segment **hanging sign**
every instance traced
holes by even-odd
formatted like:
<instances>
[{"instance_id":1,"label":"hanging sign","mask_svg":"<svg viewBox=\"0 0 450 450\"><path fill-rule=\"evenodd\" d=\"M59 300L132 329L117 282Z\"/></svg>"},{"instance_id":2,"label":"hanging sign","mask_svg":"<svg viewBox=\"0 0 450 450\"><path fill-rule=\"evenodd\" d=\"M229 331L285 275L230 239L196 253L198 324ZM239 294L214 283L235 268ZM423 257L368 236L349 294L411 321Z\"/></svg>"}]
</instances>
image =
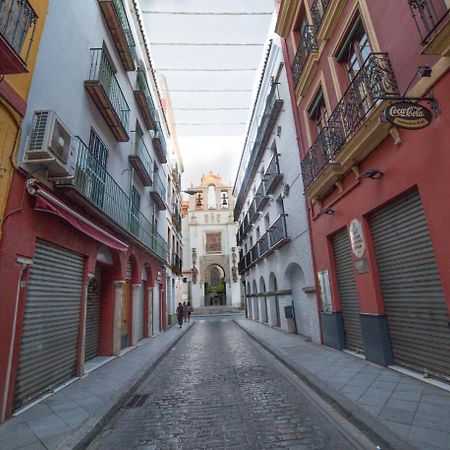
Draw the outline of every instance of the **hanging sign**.
<instances>
[{"instance_id":1,"label":"hanging sign","mask_svg":"<svg viewBox=\"0 0 450 450\"><path fill-rule=\"evenodd\" d=\"M364 254L366 246L361 223L358 219L353 219L350 224L349 231L351 243L352 250L354 254L357 258L361 258Z\"/></svg>"},{"instance_id":2,"label":"hanging sign","mask_svg":"<svg viewBox=\"0 0 450 450\"><path fill-rule=\"evenodd\" d=\"M390 105L385 109L384 114L386 120L400 128L412 130L421 129L427 127L431 122L433 118L432 112L420 104L409 101L400 101Z\"/></svg>"}]
</instances>

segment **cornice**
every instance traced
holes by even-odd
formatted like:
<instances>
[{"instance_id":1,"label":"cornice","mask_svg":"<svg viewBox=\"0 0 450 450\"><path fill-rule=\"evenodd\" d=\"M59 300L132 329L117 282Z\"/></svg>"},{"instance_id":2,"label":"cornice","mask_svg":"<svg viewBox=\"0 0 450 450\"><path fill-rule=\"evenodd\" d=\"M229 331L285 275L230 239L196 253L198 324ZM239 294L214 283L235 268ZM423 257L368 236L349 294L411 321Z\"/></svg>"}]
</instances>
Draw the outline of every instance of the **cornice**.
<instances>
[{"instance_id":1,"label":"cornice","mask_svg":"<svg viewBox=\"0 0 450 450\"><path fill-rule=\"evenodd\" d=\"M286 38L291 30L298 4L300 0L283 0L281 4L280 10L278 16L275 31L280 37Z\"/></svg>"}]
</instances>

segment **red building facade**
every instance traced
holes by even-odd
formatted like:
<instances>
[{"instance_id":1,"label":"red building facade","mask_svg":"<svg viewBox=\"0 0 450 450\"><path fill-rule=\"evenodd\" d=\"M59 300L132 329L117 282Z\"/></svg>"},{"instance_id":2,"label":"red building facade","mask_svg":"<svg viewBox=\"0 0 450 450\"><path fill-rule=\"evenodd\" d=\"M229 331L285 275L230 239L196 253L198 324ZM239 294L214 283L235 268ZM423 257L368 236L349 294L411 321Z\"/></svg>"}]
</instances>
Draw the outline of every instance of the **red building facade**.
<instances>
[{"instance_id":1,"label":"red building facade","mask_svg":"<svg viewBox=\"0 0 450 450\"><path fill-rule=\"evenodd\" d=\"M292 95L297 117L297 130L306 200L308 205L318 290L321 296L321 319L323 344L339 349L347 349L365 355L365 359L384 365L398 365L446 380L450 379L450 334L449 321L450 299L450 245L448 233L450 185L446 175L450 169L448 136L450 99L450 28L448 3L440 0L384 2L372 2L365 0L281 1L277 29L284 41L285 60L290 67ZM386 120L384 110L404 97L412 99L413 106L421 104L433 112L433 120L423 129L403 129Z\"/></svg>"}]
</instances>

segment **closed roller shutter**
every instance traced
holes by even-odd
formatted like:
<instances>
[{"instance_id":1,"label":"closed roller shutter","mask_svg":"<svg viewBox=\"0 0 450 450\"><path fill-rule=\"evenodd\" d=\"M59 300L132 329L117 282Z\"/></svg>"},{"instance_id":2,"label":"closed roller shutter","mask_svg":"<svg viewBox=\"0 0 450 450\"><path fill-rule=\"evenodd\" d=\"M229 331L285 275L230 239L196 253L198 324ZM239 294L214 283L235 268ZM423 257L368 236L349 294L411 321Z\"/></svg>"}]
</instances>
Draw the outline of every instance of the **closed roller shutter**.
<instances>
[{"instance_id":1,"label":"closed roller shutter","mask_svg":"<svg viewBox=\"0 0 450 450\"><path fill-rule=\"evenodd\" d=\"M389 327L395 362L446 379L450 379L450 331L448 327L448 314L439 274L425 217L418 192L416 190L403 196L370 216L371 232L375 249L380 281Z\"/></svg>"},{"instance_id":2,"label":"closed roller shutter","mask_svg":"<svg viewBox=\"0 0 450 450\"><path fill-rule=\"evenodd\" d=\"M159 334L160 330L160 287L159 283L155 283L155 285L153 291L153 335Z\"/></svg>"},{"instance_id":3,"label":"closed roller shutter","mask_svg":"<svg viewBox=\"0 0 450 450\"><path fill-rule=\"evenodd\" d=\"M143 286L138 287L138 292L136 300L137 303L136 308L136 315L135 319L136 323L136 336L137 340L142 339L144 335L143 331L144 325L144 291Z\"/></svg>"},{"instance_id":4,"label":"closed roller shutter","mask_svg":"<svg viewBox=\"0 0 450 450\"><path fill-rule=\"evenodd\" d=\"M98 350L99 334L100 321L101 301L102 275L101 268L97 267L95 271L95 276L90 281L88 287L87 299L86 318L85 356L85 361L94 358L97 354Z\"/></svg>"},{"instance_id":5,"label":"closed roller shutter","mask_svg":"<svg viewBox=\"0 0 450 450\"><path fill-rule=\"evenodd\" d=\"M339 296L343 318L346 347L351 350L362 352L364 348L361 328L359 303L354 274L351 247L347 230L346 229L333 236L332 241L338 287Z\"/></svg>"},{"instance_id":6,"label":"closed roller shutter","mask_svg":"<svg viewBox=\"0 0 450 450\"><path fill-rule=\"evenodd\" d=\"M14 400L14 408L16 409L45 392L74 376L76 371L82 289L84 257L47 242L37 240L33 262L30 271L22 332L21 345Z\"/></svg>"}]
</instances>

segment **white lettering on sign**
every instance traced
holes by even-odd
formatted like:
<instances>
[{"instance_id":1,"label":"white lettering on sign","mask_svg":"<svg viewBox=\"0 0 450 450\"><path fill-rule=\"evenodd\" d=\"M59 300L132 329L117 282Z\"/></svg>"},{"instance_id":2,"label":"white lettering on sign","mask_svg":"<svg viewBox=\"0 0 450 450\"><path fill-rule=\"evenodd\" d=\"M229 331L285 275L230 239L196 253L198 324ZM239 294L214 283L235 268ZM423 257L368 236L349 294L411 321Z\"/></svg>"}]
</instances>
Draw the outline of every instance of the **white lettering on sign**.
<instances>
[{"instance_id":1,"label":"white lettering on sign","mask_svg":"<svg viewBox=\"0 0 450 450\"><path fill-rule=\"evenodd\" d=\"M364 254L366 246L361 223L358 219L353 219L350 224L349 231L352 249L353 252L357 258L361 258Z\"/></svg>"},{"instance_id":2,"label":"white lettering on sign","mask_svg":"<svg viewBox=\"0 0 450 450\"><path fill-rule=\"evenodd\" d=\"M419 106L411 106L404 108L400 108L396 106L392 106L390 110L391 115L395 117L398 116L405 116L413 118L421 118L425 116L425 114L423 108Z\"/></svg>"}]
</instances>

